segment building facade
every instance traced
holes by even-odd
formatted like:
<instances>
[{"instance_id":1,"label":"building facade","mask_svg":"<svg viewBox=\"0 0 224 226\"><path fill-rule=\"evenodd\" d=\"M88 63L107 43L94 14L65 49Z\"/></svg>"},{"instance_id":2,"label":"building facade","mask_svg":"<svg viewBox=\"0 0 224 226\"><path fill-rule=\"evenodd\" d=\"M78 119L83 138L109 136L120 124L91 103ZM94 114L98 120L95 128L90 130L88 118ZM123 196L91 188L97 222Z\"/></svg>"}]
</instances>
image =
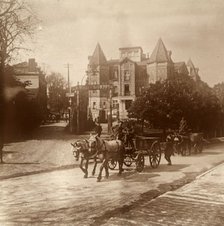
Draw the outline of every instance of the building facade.
<instances>
[{"instance_id":1,"label":"building facade","mask_svg":"<svg viewBox=\"0 0 224 226\"><path fill-rule=\"evenodd\" d=\"M32 100L37 101L43 112L45 112L47 108L47 86L45 78L45 75L41 70L34 58L32 58L27 61L29 62L24 62L14 65L13 66L14 72L17 79L21 82L25 84L26 84L26 88L28 95L29 99Z\"/></svg>"},{"instance_id":2,"label":"building facade","mask_svg":"<svg viewBox=\"0 0 224 226\"><path fill-rule=\"evenodd\" d=\"M94 120L98 119L101 121L106 121L110 112L110 106L112 106L112 116L121 119L126 119L128 115L127 111L133 102L151 82L153 83L167 79L175 73L188 75L195 79L200 79L198 72L198 68L195 68L191 60L188 61L187 65L183 62L173 62L172 57L171 59L172 52L166 49L162 39L159 39L150 57L146 57L141 47L127 47L119 49L119 59L107 60L99 43L97 45L92 56L89 57L89 62L87 72L89 85L108 85L108 89L96 89L89 90L89 110L92 114Z\"/></svg>"}]
</instances>

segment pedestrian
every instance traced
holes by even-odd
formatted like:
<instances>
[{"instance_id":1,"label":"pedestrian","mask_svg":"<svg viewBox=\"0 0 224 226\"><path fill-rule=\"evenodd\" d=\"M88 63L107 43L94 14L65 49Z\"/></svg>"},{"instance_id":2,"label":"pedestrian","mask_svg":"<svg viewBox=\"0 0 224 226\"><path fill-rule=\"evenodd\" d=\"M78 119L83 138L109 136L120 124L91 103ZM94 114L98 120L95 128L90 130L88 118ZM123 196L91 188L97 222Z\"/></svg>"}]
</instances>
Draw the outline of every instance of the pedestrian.
<instances>
[{"instance_id":1,"label":"pedestrian","mask_svg":"<svg viewBox=\"0 0 224 226\"><path fill-rule=\"evenodd\" d=\"M166 161L167 159L168 165L172 165L171 158L171 157L173 153L173 143L172 136L170 135L168 135L166 139L166 146L164 151L165 157Z\"/></svg>"},{"instance_id":2,"label":"pedestrian","mask_svg":"<svg viewBox=\"0 0 224 226\"><path fill-rule=\"evenodd\" d=\"M102 125L101 127L100 123L97 123L95 128L95 132L96 132L98 137L100 137L102 132Z\"/></svg>"}]
</instances>

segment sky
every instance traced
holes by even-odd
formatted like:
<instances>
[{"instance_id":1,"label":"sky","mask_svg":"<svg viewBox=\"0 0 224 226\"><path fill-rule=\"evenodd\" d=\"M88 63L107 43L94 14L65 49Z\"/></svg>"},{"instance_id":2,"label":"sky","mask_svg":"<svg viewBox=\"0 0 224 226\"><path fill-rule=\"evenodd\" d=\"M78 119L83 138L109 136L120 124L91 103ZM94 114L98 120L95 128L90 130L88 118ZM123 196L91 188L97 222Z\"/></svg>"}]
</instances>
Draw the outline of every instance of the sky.
<instances>
[{"instance_id":1,"label":"sky","mask_svg":"<svg viewBox=\"0 0 224 226\"><path fill-rule=\"evenodd\" d=\"M67 75L66 63L71 64L70 71L70 75L73 85L85 78L88 61L88 56L92 55L98 41L99 42L107 59L115 59L119 57L119 47L141 46L146 54L151 54L159 38L161 37L167 49L172 51L172 58L174 62L183 61L187 62L190 57L194 64L199 70L199 74L202 80L206 82L211 86L220 82L224 81L224 47L223 43L224 37L224 0L27 0L39 19L40 21L37 31L32 41L32 51L23 55L23 60L27 60L30 57L34 57L45 72L48 74L52 71L61 73L65 78Z\"/></svg>"}]
</instances>

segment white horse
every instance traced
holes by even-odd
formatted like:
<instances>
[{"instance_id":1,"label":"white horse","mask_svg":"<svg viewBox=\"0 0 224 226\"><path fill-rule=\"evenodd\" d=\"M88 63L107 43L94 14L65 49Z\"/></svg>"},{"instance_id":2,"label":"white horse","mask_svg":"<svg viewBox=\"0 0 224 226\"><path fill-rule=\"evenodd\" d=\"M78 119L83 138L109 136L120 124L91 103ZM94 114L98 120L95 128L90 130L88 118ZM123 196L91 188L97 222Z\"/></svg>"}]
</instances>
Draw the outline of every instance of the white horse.
<instances>
[{"instance_id":1,"label":"white horse","mask_svg":"<svg viewBox=\"0 0 224 226\"><path fill-rule=\"evenodd\" d=\"M110 177L109 176L108 163L108 161L112 159L113 160L118 161L119 165L119 175L122 173L123 169L122 170L124 155L124 146L121 140L114 140L106 141L101 138L97 136L91 136L89 140L88 139L89 148L89 152L91 152L95 150L97 151L97 158L101 160L102 163L100 167L100 171L98 176L97 179L98 182L101 181L103 168L105 168L106 174L106 178Z\"/></svg>"}]
</instances>

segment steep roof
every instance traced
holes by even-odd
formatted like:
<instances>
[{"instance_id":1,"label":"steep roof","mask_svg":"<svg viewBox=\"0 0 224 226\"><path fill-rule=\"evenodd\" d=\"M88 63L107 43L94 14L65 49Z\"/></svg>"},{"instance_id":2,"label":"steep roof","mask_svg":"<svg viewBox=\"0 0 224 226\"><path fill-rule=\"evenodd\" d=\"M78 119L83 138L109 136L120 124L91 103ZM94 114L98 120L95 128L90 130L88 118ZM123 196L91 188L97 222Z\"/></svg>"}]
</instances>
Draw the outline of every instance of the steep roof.
<instances>
[{"instance_id":1,"label":"steep roof","mask_svg":"<svg viewBox=\"0 0 224 226\"><path fill-rule=\"evenodd\" d=\"M169 56L165 46L161 38L158 41L156 46L151 55L149 59L149 63L153 63L155 62L159 63L166 62L170 62L171 60L170 56Z\"/></svg>"},{"instance_id":2,"label":"steep roof","mask_svg":"<svg viewBox=\"0 0 224 226\"><path fill-rule=\"evenodd\" d=\"M92 65L102 65L107 63L107 61L105 56L99 43L97 43L96 47L92 56L91 56L89 64Z\"/></svg>"},{"instance_id":3,"label":"steep roof","mask_svg":"<svg viewBox=\"0 0 224 226\"><path fill-rule=\"evenodd\" d=\"M187 63L187 67L188 66L191 68L195 68L195 67L191 59L189 59Z\"/></svg>"}]
</instances>

